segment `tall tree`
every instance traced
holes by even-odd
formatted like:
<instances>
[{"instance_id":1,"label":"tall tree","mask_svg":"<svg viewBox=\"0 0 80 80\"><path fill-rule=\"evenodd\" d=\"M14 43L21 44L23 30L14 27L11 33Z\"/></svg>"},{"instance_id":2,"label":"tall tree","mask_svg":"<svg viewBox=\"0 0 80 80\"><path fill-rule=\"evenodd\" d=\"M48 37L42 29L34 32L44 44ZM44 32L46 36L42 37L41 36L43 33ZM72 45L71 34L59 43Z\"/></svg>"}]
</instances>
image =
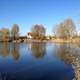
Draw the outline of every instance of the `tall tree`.
<instances>
[{"instance_id":1,"label":"tall tree","mask_svg":"<svg viewBox=\"0 0 80 80\"><path fill-rule=\"evenodd\" d=\"M68 19L64 20L63 24L64 24L66 36L69 37L73 37L75 33L76 29L75 31L75 25L72 19Z\"/></svg>"},{"instance_id":2,"label":"tall tree","mask_svg":"<svg viewBox=\"0 0 80 80\"><path fill-rule=\"evenodd\" d=\"M66 37L65 32L64 24L62 23L60 23L60 24L56 26L56 32L55 30L56 37L61 38L62 38Z\"/></svg>"},{"instance_id":3,"label":"tall tree","mask_svg":"<svg viewBox=\"0 0 80 80\"><path fill-rule=\"evenodd\" d=\"M19 26L17 24L13 24L11 31L11 34L14 39L16 39L19 35Z\"/></svg>"},{"instance_id":4,"label":"tall tree","mask_svg":"<svg viewBox=\"0 0 80 80\"><path fill-rule=\"evenodd\" d=\"M10 30L6 28L2 28L1 31L1 35L3 40L9 39L10 35Z\"/></svg>"},{"instance_id":5,"label":"tall tree","mask_svg":"<svg viewBox=\"0 0 80 80\"><path fill-rule=\"evenodd\" d=\"M69 38L74 36L75 30L75 26L72 20L71 19L67 19L63 21L63 22L56 26L56 30L55 33L57 37L62 38Z\"/></svg>"},{"instance_id":6,"label":"tall tree","mask_svg":"<svg viewBox=\"0 0 80 80\"><path fill-rule=\"evenodd\" d=\"M31 33L32 31L32 35L34 39L44 39L46 31L43 25L39 25L37 24L33 26L32 25Z\"/></svg>"}]
</instances>

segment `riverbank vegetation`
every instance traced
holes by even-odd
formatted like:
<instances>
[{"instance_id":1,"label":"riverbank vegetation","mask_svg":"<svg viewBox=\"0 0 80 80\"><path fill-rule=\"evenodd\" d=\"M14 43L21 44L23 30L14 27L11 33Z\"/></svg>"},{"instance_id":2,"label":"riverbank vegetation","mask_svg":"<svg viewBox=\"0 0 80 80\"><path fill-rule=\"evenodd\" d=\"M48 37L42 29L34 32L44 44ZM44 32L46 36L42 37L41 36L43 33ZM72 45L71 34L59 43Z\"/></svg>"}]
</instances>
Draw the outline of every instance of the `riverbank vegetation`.
<instances>
[{"instance_id":1,"label":"riverbank vegetation","mask_svg":"<svg viewBox=\"0 0 80 80\"><path fill-rule=\"evenodd\" d=\"M24 42L25 40L25 42L29 40L32 41L49 41L47 40L54 42L63 42L61 43L66 42L72 42L73 43L80 42L80 35L79 37L76 31L76 27L73 20L71 19L65 19L64 21L58 24L54 27L53 28L53 34L51 35L46 35L46 27L41 24L36 24L32 26L30 32L28 32L26 36L20 36L19 32L20 34L20 29L18 25L19 24L13 24L11 28L12 29L4 28L0 29L0 42Z\"/></svg>"}]
</instances>

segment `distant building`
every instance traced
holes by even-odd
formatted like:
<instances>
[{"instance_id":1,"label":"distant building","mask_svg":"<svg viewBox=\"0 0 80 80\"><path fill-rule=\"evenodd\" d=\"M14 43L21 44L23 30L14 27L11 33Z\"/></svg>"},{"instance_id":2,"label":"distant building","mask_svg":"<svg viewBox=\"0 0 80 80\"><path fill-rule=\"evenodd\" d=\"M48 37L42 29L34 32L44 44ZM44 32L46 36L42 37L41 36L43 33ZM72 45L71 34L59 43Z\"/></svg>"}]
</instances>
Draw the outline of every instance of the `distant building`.
<instances>
[{"instance_id":1,"label":"distant building","mask_svg":"<svg viewBox=\"0 0 80 80\"><path fill-rule=\"evenodd\" d=\"M30 39L32 39L32 33L30 32L27 33L27 38Z\"/></svg>"},{"instance_id":2,"label":"distant building","mask_svg":"<svg viewBox=\"0 0 80 80\"><path fill-rule=\"evenodd\" d=\"M80 31L77 31L77 35L80 36Z\"/></svg>"}]
</instances>

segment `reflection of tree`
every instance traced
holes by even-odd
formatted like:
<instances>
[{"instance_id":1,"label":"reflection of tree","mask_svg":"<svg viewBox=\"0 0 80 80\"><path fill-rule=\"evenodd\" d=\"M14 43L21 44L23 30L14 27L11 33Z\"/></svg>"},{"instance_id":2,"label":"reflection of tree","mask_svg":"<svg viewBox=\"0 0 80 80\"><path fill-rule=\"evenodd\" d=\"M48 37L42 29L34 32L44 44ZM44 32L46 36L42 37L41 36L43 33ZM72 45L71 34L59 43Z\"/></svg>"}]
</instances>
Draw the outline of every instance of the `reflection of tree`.
<instances>
[{"instance_id":1,"label":"reflection of tree","mask_svg":"<svg viewBox=\"0 0 80 80\"><path fill-rule=\"evenodd\" d=\"M72 64L74 68L75 74L75 76L76 80L80 80L80 55L76 54L80 51L76 50L77 49L72 46L73 45L67 44L69 45L65 44L62 44L61 46L60 44L56 51L56 56L60 59L64 61L64 62L68 64ZM56 49L56 48L55 47L55 49Z\"/></svg>"},{"instance_id":2,"label":"reflection of tree","mask_svg":"<svg viewBox=\"0 0 80 80\"><path fill-rule=\"evenodd\" d=\"M10 55L11 54L14 59L14 60L18 60L20 55L19 54L19 45L18 44L6 43L0 43L0 54L1 56L6 57Z\"/></svg>"},{"instance_id":3,"label":"reflection of tree","mask_svg":"<svg viewBox=\"0 0 80 80\"><path fill-rule=\"evenodd\" d=\"M9 54L9 48L10 50L8 43L0 43L0 55L4 57L8 56Z\"/></svg>"},{"instance_id":4,"label":"reflection of tree","mask_svg":"<svg viewBox=\"0 0 80 80\"><path fill-rule=\"evenodd\" d=\"M40 58L44 56L46 50L46 46L45 43L31 43L30 45L30 49L32 53L32 55L36 58Z\"/></svg>"},{"instance_id":5,"label":"reflection of tree","mask_svg":"<svg viewBox=\"0 0 80 80\"><path fill-rule=\"evenodd\" d=\"M74 50L70 50L73 48L69 47L71 46L66 44L62 44L57 46L59 47L54 49L56 49L56 56L62 60L66 63L68 64L72 63L73 59L72 60L73 52L72 51Z\"/></svg>"},{"instance_id":6,"label":"reflection of tree","mask_svg":"<svg viewBox=\"0 0 80 80\"><path fill-rule=\"evenodd\" d=\"M14 60L18 60L20 56L19 53L19 44L15 43L13 43L12 46L12 55L14 59Z\"/></svg>"}]
</instances>

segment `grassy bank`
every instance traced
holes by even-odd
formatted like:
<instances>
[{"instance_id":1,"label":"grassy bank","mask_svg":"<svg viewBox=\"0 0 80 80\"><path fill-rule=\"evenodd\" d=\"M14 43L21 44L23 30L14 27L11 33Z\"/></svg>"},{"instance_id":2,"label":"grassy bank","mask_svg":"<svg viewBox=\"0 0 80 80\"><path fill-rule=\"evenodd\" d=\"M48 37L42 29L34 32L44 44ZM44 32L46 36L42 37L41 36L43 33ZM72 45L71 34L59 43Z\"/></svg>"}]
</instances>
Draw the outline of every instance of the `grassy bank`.
<instances>
[{"instance_id":1,"label":"grassy bank","mask_svg":"<svg viewBox=\"0 0 80 80\"><path fill-rule=\"evenodd\" d=\"M80 39L78 38L74 38L76 39L55 39L51 40L52 42L59 43L80 43Z\"/></svg>"},{"instance_id":2,"label":"grassy bank","mask_svg":"<svg viewBox=\"0 0 80 80\"><path fill-rule=\"evenodd\" d=\"M30 39L25 39L13 40L8 40L0 41L1 42L11 42L15 43L28 42L48 42L61 43L78 43L79 45L80 41L80 38L68 39L58 39L60 38L57 39L53 38L55 39L47 40L42 40Z\"/></svg>"}]
</instances>

